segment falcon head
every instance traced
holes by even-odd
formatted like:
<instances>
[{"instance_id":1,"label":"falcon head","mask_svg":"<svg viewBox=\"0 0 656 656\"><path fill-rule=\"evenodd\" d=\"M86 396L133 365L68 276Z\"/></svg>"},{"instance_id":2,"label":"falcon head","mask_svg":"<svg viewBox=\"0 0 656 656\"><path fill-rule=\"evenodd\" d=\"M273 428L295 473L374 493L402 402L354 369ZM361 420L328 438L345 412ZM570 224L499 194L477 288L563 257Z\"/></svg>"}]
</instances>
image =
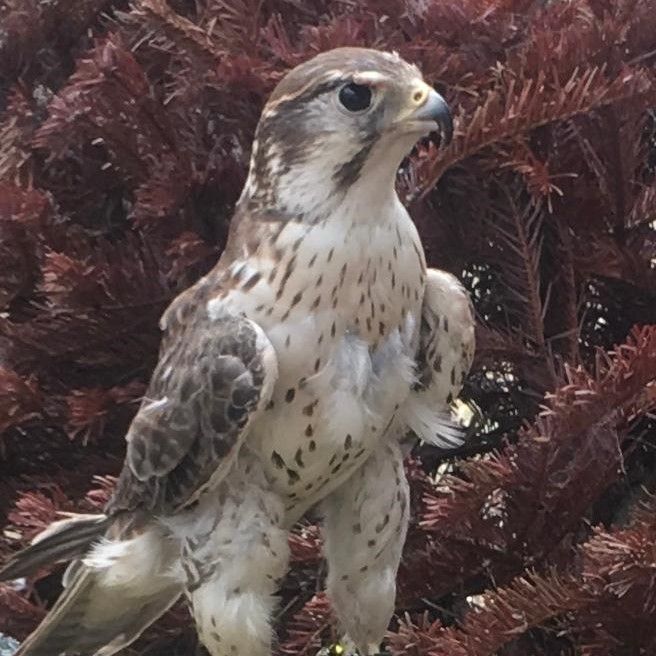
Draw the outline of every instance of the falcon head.
<instances>
[{"instance_id":1,"label":"falcon head","mask_svg":"<svg viewBox=\"0 0 656 656\"><path fill-rule=\"evenodd\" d=\"M402 160L418 139L432 131L439 130L443 144L453 136L451 115L444 99L424 81L418 68L402 60L397 54L362 48L339 48L320 54L291 70L276 87L263 111L255 134L249 175L241 200L256 210L271 210L300 218L319 219L350 195L366 189L375 194L393 190L396 173Z\"/></svg>"}]
</instances>

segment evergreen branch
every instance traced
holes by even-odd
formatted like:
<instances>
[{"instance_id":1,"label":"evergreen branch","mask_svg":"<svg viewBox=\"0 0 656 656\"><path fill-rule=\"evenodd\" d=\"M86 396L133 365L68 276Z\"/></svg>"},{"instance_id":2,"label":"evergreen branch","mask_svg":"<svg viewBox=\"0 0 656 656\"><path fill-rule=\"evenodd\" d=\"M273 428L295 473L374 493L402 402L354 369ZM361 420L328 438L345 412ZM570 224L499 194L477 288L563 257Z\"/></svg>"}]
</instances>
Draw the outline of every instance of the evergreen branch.
<instances>
[{"instance_id":1,"label":"evergreen branch","mask_svg":"<svg viewBox=\"0 0 656 656\"><path fill-rule=\"evenodd\" d=\"M566 120L580 114L624 100L635 98L653 93L654 83L652 73L644 69L626 69L612 79L607 78L604 66L574 71L566 81L561 82L556 72L549 74L541 70L535 79L521 80L510 71L501 70L497 88L487 92L486 96L478 101L473 114L469 116L462 110L456 115L456 131L451 144L429 170L422 186L421 198L425 197L435 185L446 169L492 145L512 138L553 122Z\"/></svg>"},{"instance_id":2,"label":"evergreen branch","mask_svg":"<svg viewBox=\"0 0 656 656\"><path fill-rule=\"evenodd\" d=\"M281 656L287 654L291 656L310 656L321 646L324 635L330 628L332 624L332 614L330 605L325 595L321 593L316 595L305 604L287 623L286 632L287 636L279 645L278 652Z\"/></svg>"},{"instance_id":3,"label":"evergreen branch","mask_svg":"<svg viewBox=\"0 0 656 656\"><path fill-rule=\"evenodd\" d=\"M412 654L418 656L490 656L528 630L533 627L540 626L553 617L577 610L589 602L590 596L573 577L562 577L554 573L540 576L533 573L517 577L510 585L478 595L458 628L453 627L443 628L439 622L429 623L426 618L418 625L407 620L401 623L398 633L392 633L389 638L392 654Z\"/></svg>"},{"instance_id":4,"label":"evergreen branch","mask_svg":"<svg viewBox=\"0 0 656 656\"><path fill-rule=\"evenodd\" d=\"M37 381L34 377L24 378L14 371L2 367L0 371L0 435L11 427L27 423L42 416L43 403Z\"/></svg>"},{"instance_id":5,"label":"evergreen branch","mask_svg":"<svg viewBox=\"0 0 656 656\"><path fill-rule=\"evenodd\" d=\"M129 20L154 26L175 46L178 52L195 57L199 63L211 69L225 56L225 52L215 47L209 32L172 10L165 0L138 0L129 16Z\"/></svg>"}]
</instances>

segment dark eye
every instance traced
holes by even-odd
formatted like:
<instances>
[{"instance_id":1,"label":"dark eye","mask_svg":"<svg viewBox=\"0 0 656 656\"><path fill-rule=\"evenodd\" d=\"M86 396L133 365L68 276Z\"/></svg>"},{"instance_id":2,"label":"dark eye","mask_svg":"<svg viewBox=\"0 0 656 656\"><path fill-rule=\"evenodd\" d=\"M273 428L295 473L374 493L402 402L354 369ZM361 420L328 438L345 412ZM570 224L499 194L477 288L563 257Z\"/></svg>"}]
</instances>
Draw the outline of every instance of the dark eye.
<instances>
[{"instance_id":1,"label":"dark eye","mask_svg":"<svg viewBox=\"0 0 656 656\"><path fill-rule=\"evenodd\" d=\"M342 87L339 93L339 101L349 112L357 112L365 110L371 105L372 93L370 87L353 83L349 83Z\"/></svg>"}]
</instances>

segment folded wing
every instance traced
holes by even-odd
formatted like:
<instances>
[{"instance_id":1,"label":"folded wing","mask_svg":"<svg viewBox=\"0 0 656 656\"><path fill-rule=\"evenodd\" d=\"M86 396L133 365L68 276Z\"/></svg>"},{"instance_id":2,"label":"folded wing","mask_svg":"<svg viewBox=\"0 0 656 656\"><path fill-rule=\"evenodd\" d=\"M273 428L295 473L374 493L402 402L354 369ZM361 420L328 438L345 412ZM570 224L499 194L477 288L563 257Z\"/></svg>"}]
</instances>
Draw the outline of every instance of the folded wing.
<instances>
[{"instance_id":1,"label":"folded wing","mask_svg":"<svg viewBox=\"0 0 656 656\"><path fill-rule=\"evenodd\" d=\"M269 400L278 373L274 349L258 325L244 317L215 306L212 315L208 315L205 299L192 289L175 300L163 318L165 333L158 362L143 402L128 431L126 457L116 490L103 515L70 518L45 531L33 545L15 555L0 571L0 579L24 575L51 561L74 559L67 572L64 591L44 621L22 645L17 656L54 656L64 653L78 653L84 656L110 656L136 639L144 629L172 605L183 590L180 583L170 573L180 551L154 517L171 514L191 504L205 490L218 483L227 472L247 435L248 425Z\"/></svg>"},{"instance_id":2,"label":"folded wing","mask_svg":"<svg viewBox=\"0 0 656 656\"><path fill-rule=\"evenodd\" d=\"M460 391L464 380L472 364L475 347L474 319L473 310L468 293L456 277L444 271L429 269L427 273L427 283L423 302L419 344L416 360L417 382L402 409L402 421L424 441L443 448L452 448L462 443L461 432L451 420L449 407Z\"/></svg>"},{"instance_id":3,"label":"folded wing","mask_svg":"<svg viewBox=\"0 0 656 656\"><path fill-rule=\"evenodd\" d=\"M189 311L187 304L194 303L194 298L182 295L169 309L163 318L166 334L160 353L160 358L141 406L127 433L127 455L115 494L108 507L109 514L127 510L145 510L160 513L172 512L193 502L207 487L216 483L225 475L246 435L248 424L269 400L277 375L277 361L273 347L260 327L252 321L215 304L211 317L203 304Z\"/></svg>"}]
</instances>

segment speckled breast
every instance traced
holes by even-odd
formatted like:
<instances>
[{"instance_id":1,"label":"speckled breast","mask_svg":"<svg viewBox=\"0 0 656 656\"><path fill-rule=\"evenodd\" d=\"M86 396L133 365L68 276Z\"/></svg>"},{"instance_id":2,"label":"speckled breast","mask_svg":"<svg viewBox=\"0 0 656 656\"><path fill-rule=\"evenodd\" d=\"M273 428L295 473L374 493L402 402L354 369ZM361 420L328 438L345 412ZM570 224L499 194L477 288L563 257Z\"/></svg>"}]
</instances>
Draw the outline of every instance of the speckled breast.
<instances>
[{"instance_id":1,"label":"speckled breast","mask_svg":"<svg viewBox=\"0 0 656 656\"><path fill-rule=\"evenodd\" d=\"M413 363L425 276L425 262L413 224L408 221L356 227L341 232L328 225L308 228L292 224L284 229L277 243L292 244L249 261L247 277L257 276L258 284L234 301L264 328L278 355L279 378L267 409L253 424L248 440L249 448L258 455L274 488L286 499L288 510L311 505L337 487L373 450L408 393L413 375Z\"/></svg>"}]
</instances>

